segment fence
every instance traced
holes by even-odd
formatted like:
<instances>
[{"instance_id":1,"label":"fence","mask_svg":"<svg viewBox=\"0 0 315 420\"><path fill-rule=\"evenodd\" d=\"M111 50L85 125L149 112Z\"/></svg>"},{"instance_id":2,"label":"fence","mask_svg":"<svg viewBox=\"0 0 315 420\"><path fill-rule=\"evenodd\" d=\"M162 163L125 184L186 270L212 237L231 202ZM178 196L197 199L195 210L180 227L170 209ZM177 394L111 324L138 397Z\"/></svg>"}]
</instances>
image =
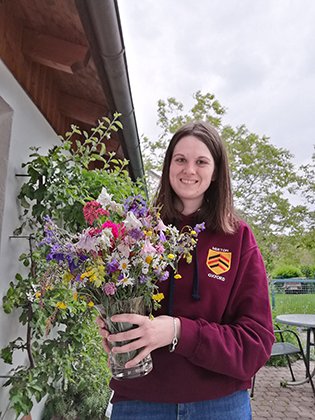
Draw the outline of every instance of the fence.
<instances>
[{"instance_id":1,"label":"fence","mask_svg":"<svg viewBox=\"0 0 315 420\"><path fill-rule=\"evenodd\" d=\"M315 294L315 279L296 278L292 278L288 279L281 278L279 279L275 279L271 280L270 284L271 296L272 308L275 309L275 294L279 294L283 293L288 294Z\"/></svg>"}]
</instances>

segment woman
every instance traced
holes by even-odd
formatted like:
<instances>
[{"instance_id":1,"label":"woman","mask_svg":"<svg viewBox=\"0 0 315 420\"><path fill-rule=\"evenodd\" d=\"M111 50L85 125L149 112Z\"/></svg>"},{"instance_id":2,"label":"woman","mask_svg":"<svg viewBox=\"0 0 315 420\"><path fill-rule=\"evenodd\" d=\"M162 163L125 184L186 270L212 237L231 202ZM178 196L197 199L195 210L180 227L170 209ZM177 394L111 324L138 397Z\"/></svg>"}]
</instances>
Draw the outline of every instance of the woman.
<instances>
[{"instance_id":1,"label":"woman","mask_svg":"<svg viewBox=\"0 0 315 420\"><path fill-rule=\"evenodd\" d=\"M114 391L112 419L161 419L165 420L180 419L221 419L244 420L251 419L250 401L247 390L251 384L251 378L268 360L274 340L266 274L263 261L252 232L247 224L238 218L234 209L227 156L222 140L214 128L204 121L185 125L175 133L166 152L161 181L156 202L162 205L162 217L165 223L172 223L179 227L205 222L206 229L199 234L197 247L191 265L181 260L178 271L182 277L179 281L172 278L159 286L166 298L153 320L141 315L130 314L114 315L113 321L129 322L138 325L134 330L110 336L102 322L98 321L105 348L108 352L108 343L133 339L132 343L115 348L111 351L119 353L142 348L139 355L127 363L126 367L132 367L151 352L154 369L145 377L121 381L111 380L111 387Z\"/></svg>"}]
</instances>

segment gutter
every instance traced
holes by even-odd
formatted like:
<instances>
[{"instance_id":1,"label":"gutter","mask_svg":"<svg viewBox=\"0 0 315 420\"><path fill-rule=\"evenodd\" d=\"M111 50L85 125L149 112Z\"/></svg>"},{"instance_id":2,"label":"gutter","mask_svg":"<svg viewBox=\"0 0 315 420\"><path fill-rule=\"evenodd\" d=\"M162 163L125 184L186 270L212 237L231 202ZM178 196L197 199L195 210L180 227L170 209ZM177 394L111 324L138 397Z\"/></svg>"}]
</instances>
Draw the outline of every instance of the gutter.
<instances>
[{"instance_id":1,"label":"gutter","mask_svg":"<svg viewBox=\"0 0 315 420\"><path fill-rule=\"evenodd\" d=\"M116 111L122 114L120 120L123 125L123 130L118 132L124 154L129 162L130 174L133 180L140 178L144 178L144 169L141 150L130 86L127 63L117 0L74 0L90 45L92 55L96 65L104 91L110 91L112 98L108 98L112 112Z\"/></svg>"}]
</instances>

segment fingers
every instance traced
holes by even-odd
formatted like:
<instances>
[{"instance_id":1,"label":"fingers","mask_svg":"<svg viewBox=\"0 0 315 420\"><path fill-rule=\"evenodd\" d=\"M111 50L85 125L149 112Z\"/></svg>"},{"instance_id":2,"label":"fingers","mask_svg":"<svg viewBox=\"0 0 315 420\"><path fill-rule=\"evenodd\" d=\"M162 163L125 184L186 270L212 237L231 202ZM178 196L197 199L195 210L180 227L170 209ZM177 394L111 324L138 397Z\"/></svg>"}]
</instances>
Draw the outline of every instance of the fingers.
<instances>
[{"instance_id":1,"label":"fingers","mask_svg":"<svg viewBox=\"0 0 315 420\"><path fill-rule=\"evenodd\" d=\"M116 314L111 317L111 321L114 322L125 322L138 325L142 325L149 321L149 317L143 315L135 314Z\"/></svg>"},{"instance_id":2,"label":"fingers","mask_svg":"<svg viewBox=\"0 0 315 420\"><path fill-rule=\"evenodd\" d=\"M98 316L95 321L98 326L99 334L101 335L102 339L102 345L106 353L108 353L110 352L110 348L108 344L108 340L107 339L109 335L109 333L106 329L106 326L104 320L99 316Z\"/></svg>"}]
</instances>

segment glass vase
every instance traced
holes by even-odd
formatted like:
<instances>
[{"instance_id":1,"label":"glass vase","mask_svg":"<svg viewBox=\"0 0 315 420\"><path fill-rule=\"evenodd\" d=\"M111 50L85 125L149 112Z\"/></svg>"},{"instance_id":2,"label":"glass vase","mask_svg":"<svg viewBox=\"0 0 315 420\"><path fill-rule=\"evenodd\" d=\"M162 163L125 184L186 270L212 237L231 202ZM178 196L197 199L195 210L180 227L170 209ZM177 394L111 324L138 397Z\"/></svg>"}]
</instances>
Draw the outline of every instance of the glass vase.
<instances>
[{"instance_id":1,"label":"glass vase","mask_svg":"<svg viewBox=\"0 0 315 420\"><path fill-rule=\"evenodd\" d=\"M97 307L101 314L101 315L105 322L108 330L111 334L115 334L119 332L123 332L137 327L137 325L124 322L112 322L110 318L115 314L130 313L145 315L146 311L143 297L137 297L118 301L114 300L108 304L106 309L97 304ZM141 349L136 350L124 353L117 353L109 352L109 363L112 375L115 380L132 379L146 375L153 369L152 359L150 354L143 359L135 366L131 368L126 368L125 365L128 361L132 359L139 353ZM110 348L117 346L123 346L131 341L122 341L120 342L116 342L108 343Z\"/></svg>"}]
</instances>

